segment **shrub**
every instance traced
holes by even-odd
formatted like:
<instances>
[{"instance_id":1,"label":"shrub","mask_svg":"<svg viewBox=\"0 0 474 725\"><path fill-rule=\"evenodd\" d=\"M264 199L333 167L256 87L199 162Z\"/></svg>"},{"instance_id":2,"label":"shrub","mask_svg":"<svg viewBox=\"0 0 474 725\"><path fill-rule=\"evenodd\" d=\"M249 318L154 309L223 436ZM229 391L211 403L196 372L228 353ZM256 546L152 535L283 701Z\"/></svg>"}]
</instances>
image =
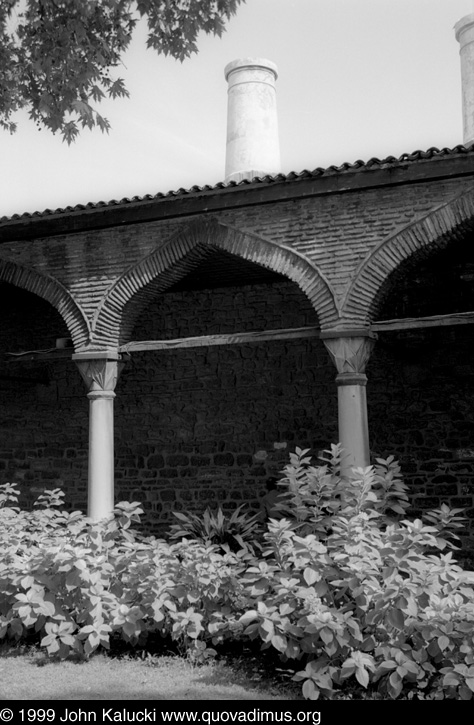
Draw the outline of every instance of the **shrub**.
<instances>
[{"instance_id":1,"label":"shrub","mask_svg":"<svg viewBox=\"0 0 474 725\"><path fill-rule=\"evenodd\" d=\"M244 590L251 603L236 621L243 636L260 639L265 647L273 647L281 653L283 659L300 660L303 666L295 677L303 683L303 692L306 698L335 697L345 681L353 679L364 688L371 687L387 698L411 697L471 699L474 688L474 596L472 584L467 584L451 553L427 553L446 549L449 543L440 533L441 526L453 537L451 529L459 523L457 515L451 516L446 512L430 514L431 525L402 518L407 506L406 492L394 459L379 460L374 468L356 469L348 480L339 474L340 447L332 447L325 466L313 466L307 452L297 449L281 483L286 490L288 519L270 523L263 559L248 567L243 576Z\"/></svg>"},{"instance_id":2,"label":"shrub","mask_svg":"<svg viewBox=\"0 0 474 725\"><path fill-rule=\"evenodd\" d=\"M67 513L61 509L62 494L57 490L46 492L33 512L19 511L15 485L0 486L0 638L34 639L51 654L66 657L72 652L87 657L100 646L108 647L112 636L121 638L128 646L145 646L152 636L171 638L195 660L214 655L214 647L229 640L251 641L279 654L296 672L306 698L338 698L347 686L370 690L375 698L471 699L474 691L474 584L454 560L456 531L461 522L460 511L442 507L413 522L406 517L408 501L397 463L390 457L345 478L340 475L340 447L332 446L321 465L313 465L307 451L296 449L281 481L286 518L270 521L260 551L245 543L253 536L255 522L238 511L228 521L218 514L201 519L180 514L173 536L187 536L177 544L139 535L132 527L142 513L138 503L120 503L110 519L95 524L79 512Z\"/></svg>"},{"instance_id":3,"label":"shrub","mask_svg":"<svg viewBox=\"0 0 474 725\"><path fill-rule=\"evenodd\" d=\"M100 646L108 648L112 634L116 634L130 645L144 644L149 636L158 633L200 653L203 647L196 645L216 609L222 610L231 599L236 588L235 579L241 564L231 553L220 554L214 546L195 542L183 542L170 546L166 542L141 536L130 527L132 523L139 520L140 504L120 503L110 520L94 523L80 512L68 513L48 506L61 502L59 491L47 492L34 512L21 512L16 505L17 492L14 486L3 486L0 502L7 505L0 509L0 636L18 640L32 638L46 648L49 654L56 654L63 658L74 652L87 657Z\"/></svg>"}]
</instances>

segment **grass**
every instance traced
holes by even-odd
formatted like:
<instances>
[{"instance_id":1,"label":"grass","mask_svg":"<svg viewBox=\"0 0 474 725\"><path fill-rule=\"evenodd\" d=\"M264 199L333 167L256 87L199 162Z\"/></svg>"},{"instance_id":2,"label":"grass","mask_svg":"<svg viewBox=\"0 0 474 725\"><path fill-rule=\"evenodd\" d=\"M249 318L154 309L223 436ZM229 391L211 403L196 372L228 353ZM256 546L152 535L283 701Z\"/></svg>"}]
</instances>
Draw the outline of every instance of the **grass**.
<instances>
[{"instance_id":1,"label":"grass","mask_svg":"<svg viewBox=\"0 0 474 725\"><path fill-rule=\"evenodd\" d=\"M3 646L0 650L0 700L240 700L301 700L300 688L290 682L278 681L268 676L268 669L265 664L252 657L223 660L197 666L178 656L150 656L144 659L128 657L113 657L103 654L94 655L90 661L66 661L52 660L39 651L31 648Z\"/></svg>"}]
</instances>

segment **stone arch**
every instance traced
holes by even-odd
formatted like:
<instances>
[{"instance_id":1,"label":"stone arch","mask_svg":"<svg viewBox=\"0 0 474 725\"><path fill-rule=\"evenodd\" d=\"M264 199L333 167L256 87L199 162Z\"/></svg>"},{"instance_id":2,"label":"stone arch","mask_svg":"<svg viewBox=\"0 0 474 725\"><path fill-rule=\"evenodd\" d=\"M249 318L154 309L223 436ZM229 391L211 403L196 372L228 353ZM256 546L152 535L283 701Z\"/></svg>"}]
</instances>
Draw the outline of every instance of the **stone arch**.
<instances>
[{"instance_id":1,"label":"stone arch","mask_svg":"<svg viewBox=\"0 0 474 725\"><path fill-rule=\"evenodd\" d=\"M381 301L390 287L390 276L404 263L412 257L414 262L423 256L429 256L437 249L442 249L458 239L470 229L474 229L474 191L470 190L433 209L424 216L409 224L401 230L386 239L370 252L357 269L354 279L342 303L342 312L344 319L359 327L368 326L375 317Z\"/></svg>"},{"instance_id":2,"label":"stone arch","mask_svg":"<svg viewBox=\"0 0 474 725\"><path fill-rule=\"evenodd\" d=\"M215 247L283 275L295 282L311 301L318 315L321 325L326 322L329 326L339 319L333 292L328 282L313 263L295 250L260 237L213 221L206 221L190 225L121 276L109 291L98 309L93 322L92 340L95 346L115 346L128 340L138 315L150 298L184 277Z\"/></svg>"},{"instance_id":3,"label":"stone arch","mask_svg":"<svg viewBox=\"0 0 474 725\"><path fill-rule=\"evenodd\" d=\"M89 326L86 317L67 289L57 280L49 276L6 260L0 260L0 280L35 294L49 302L58 312L65 322L76 350L86 345L89 339Z\"/></svg>"}]
</instances>

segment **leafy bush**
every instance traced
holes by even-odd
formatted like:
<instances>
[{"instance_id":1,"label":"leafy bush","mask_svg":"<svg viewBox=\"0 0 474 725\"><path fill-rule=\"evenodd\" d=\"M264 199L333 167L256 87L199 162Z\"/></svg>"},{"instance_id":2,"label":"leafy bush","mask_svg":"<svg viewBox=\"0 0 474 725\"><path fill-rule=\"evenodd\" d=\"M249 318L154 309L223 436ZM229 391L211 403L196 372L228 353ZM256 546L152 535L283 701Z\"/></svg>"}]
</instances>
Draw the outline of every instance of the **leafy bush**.
<instances>
[{"instance_id":1,"label":"leafy bush","mask_svg":"<svg viewBox=\"0 0 474 725\"><path fill-rule=\"evenodd\" d=\"M152 637L172 638L193 659L202 660L215 654L214 646L230 641L252 642L278 654L295 671L306 698L337 698L349 686L369 690L374 698L471 699L474 691L474 595L472 578L457 565L452 551L461 519L459 510L439 509L411 522L406 516L408 502L399 467L393 459L378 460L374 467L355 470L349 479L340 476L340 447L332 446L321 466L313 465L307 451L296 449L281 481L283 519L270 521L260 550L249 546L256 523L238 511L229 519L209 513L206 518L179 515L172 535L185 538L176 544L140 535L132 527L142 513L139 504L120 503L110 519L95 524L79 512L67 513L61 509L62 494L57 490L46 492L33 512L19 511L15 485L0 486L0 638L34 639L51 654L66 657L73 652L86 657L99 647L108 647L112 636L131 646L145 646Z\"/></svg>"},{"instance_id":2,"label":"leafy bush","mask_svg":"<svg viewBox=\"0 0 474 725\"><path fill-rule=\"evenodd\" d=\"M284 659L301 660L304 666L295 676L303 683L303 692L306 698L334 697L346 681L354 678L361 687L376 689L384 698L410 697L471 699L474 689L474 591L450 552L436 555L427 552L452 546L440 532L441 527L452 537L460 518L444 510L430 515L432 526L418 520L391 520L390 513L402 516L407 506L405 486L401 482L399 468L392 458L378 461L375 467L356 469L349 480L339 475L340 447L332 447L326 466L314 467L306 451L296 450L281 485L286 488L288 519L271 522L266 539L268 545L261 560L248 567L241 580L252 603L236 620L244 636L261 639L264 647L274 647Z\"/></svg>"},{"instance_id":3,"label":"leafy bush","mask_svg":"<svg viewBox=\"0 0 474 725\"><path fill-rule=\"evenodd\" d=\"M61 502L60 491L47 492L34 512L20 511L16 505L18 492L13 485L2 486L0 516L0 639L6 637L16 640L34 638L50 653L64 658L73 652L87 657L100 646L108 648L111 635L115 634L131 645L144 644L151 633L173 638L185 648L202 654L202 645L197 644L215 610L220 610L232 601L236 575L240 570L239 560L231 554L219 554L215 547L197 542L184 542L170 546L165 541L141 537L130 525L139 520L139 504L122 503L117 506L113 518L95 524L80 512L69 513L47 506Z\"/></svg>"}]
</instances>

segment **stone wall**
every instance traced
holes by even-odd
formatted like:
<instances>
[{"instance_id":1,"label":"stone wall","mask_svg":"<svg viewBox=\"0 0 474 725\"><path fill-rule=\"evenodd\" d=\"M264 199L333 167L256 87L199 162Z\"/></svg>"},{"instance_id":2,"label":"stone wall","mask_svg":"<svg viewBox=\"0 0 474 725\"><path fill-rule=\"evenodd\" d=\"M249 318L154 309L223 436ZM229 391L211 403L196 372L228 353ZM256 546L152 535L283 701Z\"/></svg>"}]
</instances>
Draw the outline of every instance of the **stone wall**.
<instances>
[{"instance_id":1,"label":"stone wall","mask_svg":"<svg viewBox=\"0 0 474 725\"><path fill-rule=\"evenodd\" d=\"M474 382L474 365L472 361L472 331L469 325L456 328L437 328L415 333L381 334L367 370L369 421L371 450L374 456L394 455L399 461L410 489L414 512L420 513L424 510L438 507L443 503L465 508L469 523L467 527L474 540Z\"/></svg>"},{"instance_id":2,"label":"stone wall","mask_svg":"<svg viewBox=\"0 0 474 725\"><path fill-rule=\"evenodd\" d=\"M61 487L67 492L68 504L73 508L85 506L87 485L88 405L85 390L75 365L70 360L50 361L13 361L6 353L56 348L56 338L67 337L68 332L61 317L51 305L34 295L4 283L0 284L0 304L2 311L0 330L0 482L15 482L20 485L23 504L30 505L45 488Z\"/></svg>"},{"instance_id":3,"label":"stone wall","mask_svg":"<svg viewBox=\"0 0 474 725\"><path fill-rule=\"evenodd\" d=\"M171 510L201 511L209 503L231 510L243 502L256 509L267 476L277 474L288 459L288 453L296 445L321 448L337 434L337 412L334 391L334 370L320 340L296 340L134 354L124 370L117 388L116 415L118 478L117 487L122 497L144 500L150 525L156 530L169 520ZM170 293L158 297L142 317L131 339L168 339L177 337L225 333L317 324L315 313L302 293L291 282L236 288Z\"/></svg>"},{"instance_id":4,"label":"stone wall","mask_svg":"<svg viewBox=\"0 0 474 725\"><path fill-rule=\"evenodd\" d=\"M116 390L116 500L143 500L148 530L160 533L171 519L171 511L202 510L219 502L227 511L244 502L256 509L267 476L278 473L296 444L318 451L337 438L337 405L335 371L321 342L315 339L141 353L135 353L124 368ZM444 503L466 507L474 539L474 374L470 326L403 333L381 333L368 367L368 397L371 449L376 456L395 455L400 460L417 511ZM26 504L45 488L64 487L70 508L86 508L88 413L86 390L73 362L65 361L0 364L0 481L18 481ZM316 324L314 312L302 293L289 282L234 288L168 293L156 298L139 320L132 339L172 338L195 335ZM53 348L56 338L67 334L59 316L48 303L3 284L0 352Z\"/></svg>"},{"instance_id":5,"label":"stone wall","mask_svg":"<svg viewBox=\"0 0 474 725\"><path fill-rule=\"evenodd\" d=\"M243 189L227 190L222 197L216 192L217 211L212 211L211 198L205 197L193 214L184 213L182 197L162 204L167 207L148 218L145 204L135 223L122 224L120 220L103 230L81 231L81 218L71 218L68 233L42 234L32 241L26 241L20 233L10 241L0 239L0 276L61 304L78 345L85 346L89 340L90 325L100 319L93 343L114 346L118 333L115 327L124 306L141 288L180 262L186 262L199 245L211 244L278 271L284 263L301 277L303 268L307 271L306 290L313 283L313 294L325 328L340 324L332 302L343 299L353 289L347 301L346 321L353 326L364 321L368 281L382 281L373 269L364 277L361 290L353 284L369 254L410 225L437 230L425 238L418 229L415 239L407 248L411 252L446 235L449 222L454 225L473 217L469 191L472 187L472 175L423 180L423 171L419 168L414 182L396 183L397 171L386 185L369 187L372 171L367 168L358 172L334 175L337 188L301 191L280 188L281 198L264 204L258 188L245 197L239 197ZM467 207L461 215L455 201L464 191L468 195L461 205ZM438 211L448 204L440 223ZM424 218L431 215L435 216L424 225ZM324 183L331 184L330 174ZM388 244L389 256L394 252Z\"/></svg>"}]
</instances>

